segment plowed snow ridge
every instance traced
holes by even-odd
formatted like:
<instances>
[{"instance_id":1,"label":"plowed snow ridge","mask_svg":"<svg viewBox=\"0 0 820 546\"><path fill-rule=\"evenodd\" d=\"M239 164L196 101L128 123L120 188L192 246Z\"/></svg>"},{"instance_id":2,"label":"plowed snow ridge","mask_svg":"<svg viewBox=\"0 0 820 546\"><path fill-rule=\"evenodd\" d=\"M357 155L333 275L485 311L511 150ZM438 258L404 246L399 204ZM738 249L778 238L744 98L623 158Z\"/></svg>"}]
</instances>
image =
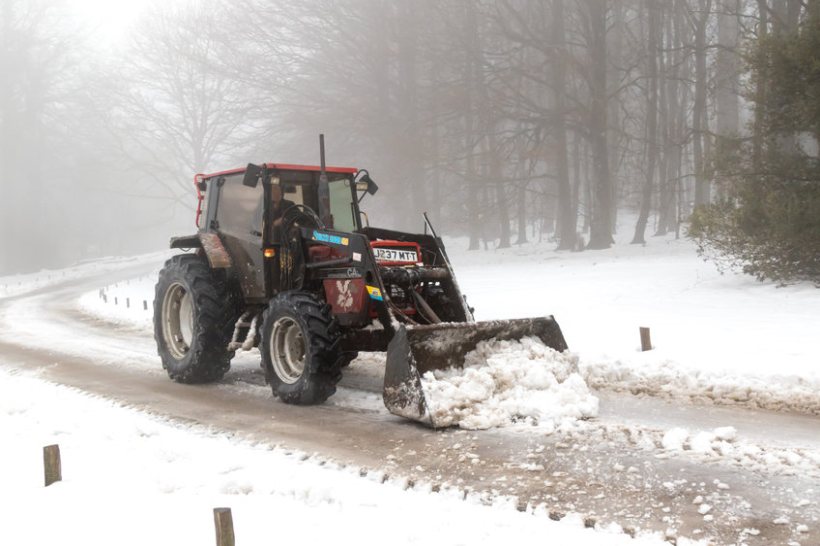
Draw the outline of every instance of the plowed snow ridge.
<instances>
[{"instance_id":1,"label":"plowed snow ridge","mask_svg":"<svg viewBox=\"0 0 820 546\"><path fill-rule=\"evenodd\" d=\"M424 373L422 383L429 410L435 421L443 426L457 425L466 429L484 429L502 426L522 421L553 429L563 422L592 417L598 414L598 399L592 395L586 383L578 372L578 359L574 354L554 351L537 338L529 337L516 341L503 341L491 340L480 342L475 350L466 354L464 369L449 369Z\"/></svg>"}]
</instances>

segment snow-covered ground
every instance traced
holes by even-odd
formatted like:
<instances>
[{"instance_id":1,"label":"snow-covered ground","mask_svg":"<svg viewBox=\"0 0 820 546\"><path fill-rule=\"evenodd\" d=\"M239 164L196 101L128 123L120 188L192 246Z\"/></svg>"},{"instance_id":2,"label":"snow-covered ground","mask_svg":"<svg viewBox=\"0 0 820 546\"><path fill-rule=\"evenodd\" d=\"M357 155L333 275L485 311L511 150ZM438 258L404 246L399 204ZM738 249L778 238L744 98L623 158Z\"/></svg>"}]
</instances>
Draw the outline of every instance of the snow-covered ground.
<instances>
[{"instance_id":1,"label":"snow-covered ground","mask_svg":"<svg viewBox=\"0 0 820 546\"><path fill-rule=\"evenodd\" d=\"M646 246L620 244L606 251L554 252L554 244L531 244L508 249L466 252L464 239L447 244L463 291L476 309L477 320L555 315L571 350L579 355L581 372L592 388L695 399L701 402L715 402L820 414L820 348L814 339L820 329L820 290L807 283L783 287L758 282L746 275L718 272L714 265L697 258L691 241L652 237ZM640 326L650 327L654 350L640 352Z\"/></svg>"},{"instance_id":2,"label":"snow-covered ground","mask_svg":"<svg viewBox=\"0 0 820 546\"><path fill-rule=\"evenodd\" d=\"M521 365L506 370L531 382L522 392L511 392L509 378L485 368L468 387L494 385L478 394L487 407L469 400L460 410L466 427L512 425L514 430L547 435L557 426L566 445L623 444L647 451L652 458L726 463L765 474L819 476L820 452L816 441L780 444L758 439L734 421L668 422L655 427L624 415L596 417L597 397L613 391L692 401L820 414L820 353L812 337L820 325L820 289L803 284L778 288L741 275L718 273L713 265L698 259L689 241L659 238L644 246L620 245L604 252L556 253L551 243L531 244L509 249L467 252L465 239L447 241L460 284L480 320L554 314L573 353L558 359L527 346L489 346L477 351L490 360L512 355ZM32 378L0 372L0 421L8 439L0 471L5 494L0 499L21 542L36 544L56 540L56 528L79 533L87 510L95 514L89 543L129 542L190 543L212 540L211 508L232 505L241 544L268 542L274 527L278 540L302 540L299 529L311 528L311 542L343 534L363 543L462 543L493 543L512 540L588 544L619 544L625 537L585 531L573 517L557 522L516 512L511 506L489 507L452 500L463 493L431 495L422 485L405 492L401 483L382 485L377 474L362 480L359 470L268 446L245 445L208 431L165 422ZM139 263L140 275L111 284L103 282L45 323L41 318L48 294L5 304L5 338L30 347L41 347L44 336L59 351L160 374L150 343L154 285L163 254L86 265L66 273L52 272L14 286L0 278L0 300L68 278L79 278ZM59 442L64 452L66 481L48 489L41 488L40 447ZM329 404L385 412L377 394L342 387ZM129 335L107 337L93 325L75 323L70 311L127 327ZM220 386L269 397L268 387L241 382ZM651 326L654 350L641 353L638 326ZM368 365L383 369L382 355L363 354L352 370ZM257 367L255 351L238 359L237 370ZM52 527L36 525L43 512L57 517ZM566 403L570 413L549 411L557 399ZM534 376L527 376L526 365L541 363ZM702 518L712 517L707 499ZM278 529L278 519L294 524Z\"/></svg>"},{"instance_id":3,"label":"snow-covered ground","mask_svg":"<svg viewBox=\"0 0 820 546\"><path fill-rule=\"evenodd\" d=\"M149 263L158 261L169 255L169 251L162 251L154 253L135 257L113 257L79 263L68 268L57 270L44 270L34 273L4 276L0 277L0 299L25 293L68 280L82 278L95 274L114 271L132 266L137 262Z\"/></svg>"},{"instance_id":4,"label":"snow-covered ground","mask_svg":"<svg viewBox=\"0 0 820 546\"><path fill-rule=\"evenodd\" d=\"M85 293L79 300L79 307L86 313L97 318L118 324L150 330L152 325L154 290L158 275L158 271L136 278L101 287L98 291Z\"/></svg>"},{"instance_id":5,"label":"snow-covered ground","mask_svg":"<svg viewBox=\"0 0 820 546\"><path fill-rule=\"evenodd\" d=\"M339 465L332 461L270 445L252 445L209 430L171 423L65 388L23 375L0 370L0 428L3 432L0 505L4 544L195 545L213 543L213 507L232 507L237 544L315 544L339 542L368 545L545 543L589 545L664 544L660 537L642 536L632 540L618 528L586 529L582 520L570 516L557 523L536 510L534 514L517 512L514 504L499 502L489 507L457 490L432 493L423 483L405 491L407 483L383 480L383 474ZM61 449L63 481L43 488L42 447L57 443ZM677 544L693 544L683 539Z\"/></svg>"}]
</instances>

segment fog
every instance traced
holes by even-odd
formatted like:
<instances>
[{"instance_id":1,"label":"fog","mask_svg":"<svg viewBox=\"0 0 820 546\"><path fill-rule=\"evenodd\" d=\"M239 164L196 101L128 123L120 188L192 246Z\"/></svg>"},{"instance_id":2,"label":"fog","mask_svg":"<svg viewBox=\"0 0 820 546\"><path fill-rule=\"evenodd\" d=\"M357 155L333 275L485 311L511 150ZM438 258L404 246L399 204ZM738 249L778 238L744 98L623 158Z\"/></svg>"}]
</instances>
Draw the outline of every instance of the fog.
<instances>
[{"instance_id":1,"label":"fog","mask_svg":"<svg viewBox=\"0 0 820 546\"><path fill-rule=\"evenodd\" d=\"M204 0L200 1L0 0L0 275L54 267L104 255L127 255L166 248L169 236L195 233L193 175L264 162L319 164L318 134L326 134L328 164L366 168L381 188L363 203L372 223L391 228L422 230L421 213L427 210L441 233L462 237L474 249L553 239L560 248L608 248L618 214L636 218L635 243L652 235L678 231L695 206L712 202L722 191L713 164L722 137L748 137L754 110L749 104L750 78L740 52L771 21L760 26L759 1L731 0L507 0L474 2L470 0ZM798 6L794 26L806 16L800 2L771 0L772 13Z\"/></svg>"}]
</instances>

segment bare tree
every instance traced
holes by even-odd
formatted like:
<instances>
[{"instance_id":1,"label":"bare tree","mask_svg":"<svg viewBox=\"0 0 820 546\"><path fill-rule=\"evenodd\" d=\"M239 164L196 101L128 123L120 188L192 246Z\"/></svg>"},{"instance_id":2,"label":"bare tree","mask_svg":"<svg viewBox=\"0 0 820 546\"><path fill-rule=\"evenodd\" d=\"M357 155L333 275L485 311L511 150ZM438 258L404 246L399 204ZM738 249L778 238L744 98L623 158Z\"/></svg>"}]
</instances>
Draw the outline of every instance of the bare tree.
<instances>
[{"instance_id":1,"label":"bare tree","mask_svg":"<svg viewBox=\"0 0 820 546\"><path fill-rule=\"evenodd\" d=\"M254 132L252 115L254 105L241 83L218 68L216 56L222 54L220 36L221 13L215 5L204 3L176 8L159 8L145 17L135 35L128 53L135 62L122 66L116 86L110 91L115 94L117 105L111 119L113 133L124 156L130 159L129 167L144 174L145 180L156 192L182 204L191 205L191 175L222 165L240 148L244 147Z\"/></svg>"}]
</instances>

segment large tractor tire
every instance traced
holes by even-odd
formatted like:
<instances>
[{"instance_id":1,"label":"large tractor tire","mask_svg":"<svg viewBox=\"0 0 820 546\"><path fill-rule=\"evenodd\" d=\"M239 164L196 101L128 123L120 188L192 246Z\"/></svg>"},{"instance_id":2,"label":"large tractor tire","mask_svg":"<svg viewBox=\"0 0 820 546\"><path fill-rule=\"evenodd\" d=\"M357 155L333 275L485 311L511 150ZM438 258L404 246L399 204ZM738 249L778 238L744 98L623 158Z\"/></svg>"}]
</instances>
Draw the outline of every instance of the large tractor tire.
<instances>
[{"instance_id":1,"label":"large tractor tire","mask_svg":"<svg viewBox=\"0 0 820 546\"><path fill-rule=\"evenodd\" d=\"M215 273L201 257L191 254L177 255L166 262L160 273L156 288L154 307L154 333L162 363L170 378L178 382L191 384L212 382L221 379L230 367L230 361L234 354L228 347L236 317L232 297L226 282Z\"/></svg>"},{"instance_id":2,"label":"large tractor tire","mask_svg":"<svg viewBox=\"0 0 820 546\"><path fill-rule=\"evenodd\" d=\"M341 377L341 368L346 356L340 350L340 333L336 319L330 315L330 307L310 292L290 291L279 294L270 301L263 320L260 348L264 367L274 395L289 404L306 405L322 403L335 392L337 384Z\"/></svg>"}]
</instances>

